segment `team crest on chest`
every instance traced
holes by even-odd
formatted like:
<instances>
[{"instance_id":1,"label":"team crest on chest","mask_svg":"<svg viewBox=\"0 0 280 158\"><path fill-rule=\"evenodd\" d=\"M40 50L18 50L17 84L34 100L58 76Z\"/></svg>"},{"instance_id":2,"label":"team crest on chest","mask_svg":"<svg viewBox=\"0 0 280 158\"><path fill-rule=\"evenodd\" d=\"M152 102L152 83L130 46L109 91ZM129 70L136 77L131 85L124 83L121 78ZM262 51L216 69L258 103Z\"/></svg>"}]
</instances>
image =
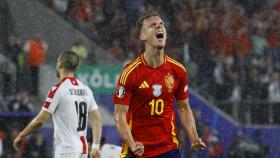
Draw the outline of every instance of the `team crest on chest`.
<instances>
[{"instance_id":1,"label":"team crest on chest","mask_svg":"<svg viewBox=\"0 0 280 158\"><path fill-rule=\"evenodd\" d=\"M162 85L157 84L152 86L153 90L153 95L156 97L160 96L162 92Z\"/></svg>"},{"instance_id":2,"label":"team crest on chest","mask_svg":"<svg viewBox=\"0 0 280 158\"><path fill-rule=\"evenodd\" d=\"M168 92L171 92L173 90L174 84L174 78L172 74L168 73L165 77L165 82L167 89L168 87Z\"/></svg>"}]
</instances>

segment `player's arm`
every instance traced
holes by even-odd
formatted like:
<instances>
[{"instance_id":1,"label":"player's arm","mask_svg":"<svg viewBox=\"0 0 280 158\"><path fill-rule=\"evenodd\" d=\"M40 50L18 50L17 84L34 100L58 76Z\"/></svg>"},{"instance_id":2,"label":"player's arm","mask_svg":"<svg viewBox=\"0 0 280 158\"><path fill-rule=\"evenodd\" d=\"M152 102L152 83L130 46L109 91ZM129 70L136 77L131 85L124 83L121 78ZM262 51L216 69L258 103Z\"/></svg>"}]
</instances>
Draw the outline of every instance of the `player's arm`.
<instances>
[{"instance_id":1,"label":"player's arm","mask_svg":"<svg viewBox=\"0 0 280 158\"><path fill-rule=\"evenodd\" d=\"M102 131L102 124L101 117L99 111L100 110L94 110L89 113L89 116L92 128L93 143L99 146L100 144L101 137Z\"/></svg>"},{"instance_id":2,"label":"player's arm","mask_svg":"<svg viewBox=\"0 0 280 158\"><path fill-rule=\"evenodd\" d=\"M41 110L37 116L26 126L22 132L20 132L20 133L15 139L13 144L15 149L18 150L19 147L21 143L25 138L28 135L32 132L36 130L40 127L50 118L51 115L52 114L43 110Z\"/></svg>"},{"instance_id":3,"label":"player's arm","mask_svg":"<svg viewBox=\"0 0 280 158\"><path fill-rule=\"evenodd\" d=\"M102 122L100 114L98 109L89 112L89 118L91 123L92 129L92 133L93 139L92 148L90 153L90 157L93 158L100 158L100 154L99 149L100 151L100 145L102 130Z\"/></svg>"},{"instance_id":4,"label":"player's arm","mask_svg":"<svg viewBox=\"0 0 280 158\"><path fill-rule=\"evenodd\" d=\"M187 133L190 140L192 144L192 149L195 151L203 150L206 146L204 142L199 138L197 131L194 117L191 109L189 104L189 100L187 97L186 99L177 101L178 109L178 113L181 123L183 127Z\"/></svg>"},{"instance_id":5,"label":"player's arm","mask_svg":"<svg viewBox=\"0 0 280 158\"><path fill-rule=\"evenodd\" d=\"M130 147L132 147L135 142L134 141L132 136L131 131L128 124L126 120L126 114L128 110L128 106L117 104L115 106L115 113L114 111L115 119L115 123L119 133L121 137L129 146Z\"/></svg>"},{"instance_id":6,"label":"player's arm","mask_svg":"<svg viewBox=\"0 0 280 158\"><path fill-rule=\"evenodd\" d=\"M140 156L144 153L144 147L142 143L140 142L135 142L132 135L131 130L126 120L126 114L128 110L128 106L126 105L115 104L115 110L114 114L115 122L117 129L123 141L124 140L126 142L131 150L135 155Z\"/></svg>"}]
</instances>

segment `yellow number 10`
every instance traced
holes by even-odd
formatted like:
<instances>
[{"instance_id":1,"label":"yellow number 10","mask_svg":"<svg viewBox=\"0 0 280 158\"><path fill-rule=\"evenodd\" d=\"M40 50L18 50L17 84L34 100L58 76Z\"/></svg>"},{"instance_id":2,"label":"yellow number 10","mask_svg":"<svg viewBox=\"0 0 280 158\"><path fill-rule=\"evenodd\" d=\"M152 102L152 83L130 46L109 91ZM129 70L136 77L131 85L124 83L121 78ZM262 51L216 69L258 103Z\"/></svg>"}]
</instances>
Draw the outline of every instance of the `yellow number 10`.
<instances>
[{"instance_id":1,"label":"yellow number 10","mask_svg":"<svg viewBox=\"0 0 280 158\"><path fill-rule=\"evenodd\" d=\"M164 105L164 101L161 99L151 99L153 100L149 102L149 104L151 107L151 115L157 114L155 115L161 115L163 113Z\"/></svg>"}]
</instances>

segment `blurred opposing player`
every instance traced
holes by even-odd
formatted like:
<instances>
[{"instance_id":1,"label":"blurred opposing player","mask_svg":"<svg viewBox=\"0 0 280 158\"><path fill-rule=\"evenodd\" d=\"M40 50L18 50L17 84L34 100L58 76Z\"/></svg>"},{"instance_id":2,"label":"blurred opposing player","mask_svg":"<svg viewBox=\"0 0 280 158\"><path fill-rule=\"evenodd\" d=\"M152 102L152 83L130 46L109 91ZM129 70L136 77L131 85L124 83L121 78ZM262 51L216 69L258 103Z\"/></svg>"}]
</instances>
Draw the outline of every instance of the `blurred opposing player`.
<instances>
[{"instance_id":1,"label":"blurred opposing player","mask_svg":"<svg viewBox=\"0 0 280 158\"><path fill-rule=\"evenodd\" d=\"M149 15L141 18L138 25L140 40L144 42L145 46L145 52L125 67L120 75L116 91L113 97L113 101L115 104L115 122L119 132L124 142L121 155L122 158L141 157L146 158L150 157L165 158L179 158L177 128L175 122L174 101L176 98L179 117L183 127L187 133L192 145L193 151L199 151L205 148L205 144L198 136L194 119L191 109L190 110L186 70L183 65L164 54L164 50L166 39L166 31L163 20L157 15Z\"/></svg>"},{"instance_id":2,"label":"blurred opposing player","mask_svg":"<svg viewBox=\"0 0 280 158\"><path fill-rule=\"evenodd\" d=\"M88 117L92 125L93 139L92 149L90 153L91 157L98 158L100 157L99 144L100 144L102 125L100 115L92 91L85 85L74 77L74 73L79 65L79 58L74 52L67 51L60 54L58 58L56 69L57 75L60 79L60 82L50 90L41 111L27 126L17 137L14 141L14 147L17 149L26 136L46 122L52 114L54 126L54 136L55 158L87 158L87 142L86 140Z\"/></svg>"}]
</instances>

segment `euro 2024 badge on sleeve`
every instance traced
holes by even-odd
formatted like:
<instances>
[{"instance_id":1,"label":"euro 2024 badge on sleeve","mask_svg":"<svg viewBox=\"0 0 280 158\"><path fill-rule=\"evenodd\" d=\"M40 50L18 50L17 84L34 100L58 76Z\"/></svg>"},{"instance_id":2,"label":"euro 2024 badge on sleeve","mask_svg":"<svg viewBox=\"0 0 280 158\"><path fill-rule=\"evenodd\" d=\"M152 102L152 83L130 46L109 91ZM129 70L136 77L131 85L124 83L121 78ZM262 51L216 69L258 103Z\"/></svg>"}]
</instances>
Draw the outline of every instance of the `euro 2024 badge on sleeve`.
<instances>
[{"instance_id":1,"label":"euro 2024 badge on sleeve","mask_svg":"<svg viewBox=\"0 0 280 158\"><path fill-rule=\"evenodd\" d=\"M162 85L158 84L156 84L152 86L153 90L153 94L155 97L159 97L161 95L162 91Z\"/></svg>"},{"instance_id":2,"label":"euro 2024 badge on sleeve","mask_svg":"<svg viewBox=\"0 0 280 158\"><path fill-rule=\"evenodd\" d=\"M174 84L174 79L172 74L168 73L167 74L165 77L165 82L167 89L168 87L168 92L171 92L173 90Z\"/></svg>"},{"instance_id":3,"label":"euro 2024 badge on sleeve","mask_svg":"<svg viewBox=\"0 0 280 158\"><path fill-rule=\"evenodd\" d=\"M123 98L125 95L125 88L124 87L120 85L120 87L119 85L116 91L116 96L119 98Z\"/></svg>"}]
</instances>

